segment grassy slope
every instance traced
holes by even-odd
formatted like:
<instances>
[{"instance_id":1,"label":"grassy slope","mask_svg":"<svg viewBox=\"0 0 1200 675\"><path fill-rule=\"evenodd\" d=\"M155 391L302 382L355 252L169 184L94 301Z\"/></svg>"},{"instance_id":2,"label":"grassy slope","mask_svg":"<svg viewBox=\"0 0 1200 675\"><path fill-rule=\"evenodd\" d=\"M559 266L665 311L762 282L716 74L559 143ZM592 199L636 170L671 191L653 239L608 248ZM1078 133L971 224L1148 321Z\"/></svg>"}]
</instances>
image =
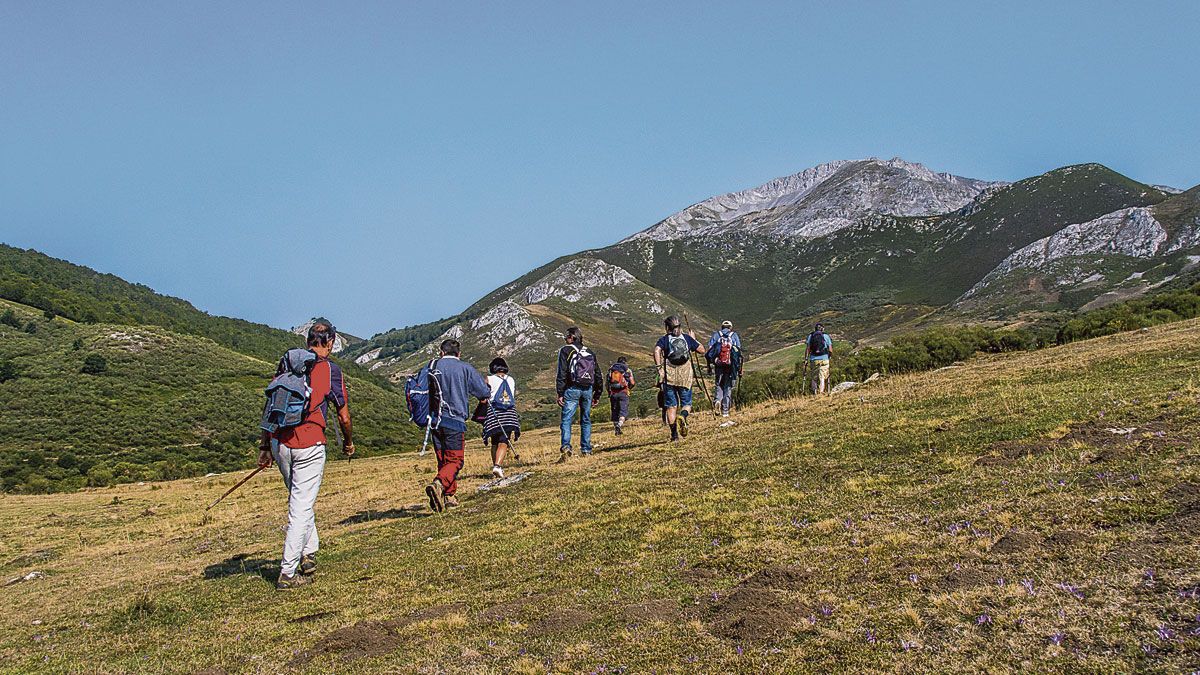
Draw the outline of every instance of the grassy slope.
<instances>
[{"instance_id":1,"label":"grassy slope","mask_svg":"<svg viewBox=\"0 0 1200 675\"><path fill-rule=\"evenodd\" d=\"M30 308L0 300L0 311L11 309L24 320L34 320L39 327L34 335L0 324L0 356L14 361L21 377L0 384L0 451L8 458L20 451L32 451L51 463L67 451L88 463L105 462L111 470L118 461L144 465L157 461L171 461L178 465L170 470L177 476L241 467L248 461L263 400L262 389L274 370L273 364L225 349L212 341L159 328L75 323L59 318L49 322ZM418 431L402 419L403 395L350 376L348 380L356 420L357 442L368 454L410 449ZM86 355L96 353L106 358L108 369L103 375L84 375L79 372ZM123 467L129 474L126 479L139 479L137 467Z\"/></svg>"},{"instance_id":2,"label":"grassy slope","mask_svg":"<svg viewBox=\"0 0 1200 675\"><path fill-rule=\"evenodd\" d=\"M202 510L236 475L56 496L0 496L0 558L5 578L39 569L47 576L3 589L8 610L0 618L0 662L9 670L273 671L290 662L314 672L541 671L627 667L636 672L891 670L1189 670L1200 660L1197 629L1200 496L1197 397L1200 322L1194 321L1031 353L975 360L961 368L891 379L831 400L802 399L748 408L731 430L698 419L691 439L674 448L661 443L663 431L648 423L636 425L619 446L605 433L596 459L549 465L555 438L539 431L524 440L534 477L499 494L475 494L486 464L476 441L469 450L462 509L429 518L419 491L431 472L432 458L394 457L331 465L318 508L323 544L318 584L289 595L269 587L285 517L279 477L260 477L205 518ZM1128 441L1103 429L1136 426Z\"/></svg>"}]
</instances>

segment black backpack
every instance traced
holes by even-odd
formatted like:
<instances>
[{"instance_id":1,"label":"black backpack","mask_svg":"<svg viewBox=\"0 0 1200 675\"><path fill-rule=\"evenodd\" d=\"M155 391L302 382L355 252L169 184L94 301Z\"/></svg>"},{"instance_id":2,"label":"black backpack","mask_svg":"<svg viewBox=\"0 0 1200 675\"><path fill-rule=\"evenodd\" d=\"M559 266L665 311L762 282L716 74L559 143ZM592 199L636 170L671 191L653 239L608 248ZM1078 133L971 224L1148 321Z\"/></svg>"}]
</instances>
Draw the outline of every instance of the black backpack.
<instances>
[{"instance_id":1,"label":"black backpack","mask_svg":"<svg viewBox=\"0 0 1200 675\"><path fill-rule=\"evenodd\" d=\"M829 349L826 343L825 333L822 331L815 331L809 335L808 340L809 356L824 356L829 354Z\"/></svg>"}]
</instances>

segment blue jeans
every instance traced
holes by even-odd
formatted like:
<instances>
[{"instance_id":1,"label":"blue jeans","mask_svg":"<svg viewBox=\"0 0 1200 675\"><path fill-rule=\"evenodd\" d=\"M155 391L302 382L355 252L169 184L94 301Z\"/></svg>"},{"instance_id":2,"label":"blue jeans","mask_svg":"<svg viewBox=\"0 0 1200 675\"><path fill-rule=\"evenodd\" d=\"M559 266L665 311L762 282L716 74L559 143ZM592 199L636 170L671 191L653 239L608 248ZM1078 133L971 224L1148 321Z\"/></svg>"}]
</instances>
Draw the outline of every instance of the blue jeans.
<instances>
[{"instance_id":1,"label":"blue jeans","mask_svg":"<svg viewBox=\"0 0 1200 675\"><path fill-rule=\"evenodd\" d=\"M590 414L593 397L593 392L591 388L586 388L571 386L566 389L563 394L564 403L562 407L561 418L561 447L571 448L572 423L577 409L580 413L581 442L580 446L581 452L586 454L592 452L591 437L591 429L592 425Z\"/></svg>"}]
</instances>

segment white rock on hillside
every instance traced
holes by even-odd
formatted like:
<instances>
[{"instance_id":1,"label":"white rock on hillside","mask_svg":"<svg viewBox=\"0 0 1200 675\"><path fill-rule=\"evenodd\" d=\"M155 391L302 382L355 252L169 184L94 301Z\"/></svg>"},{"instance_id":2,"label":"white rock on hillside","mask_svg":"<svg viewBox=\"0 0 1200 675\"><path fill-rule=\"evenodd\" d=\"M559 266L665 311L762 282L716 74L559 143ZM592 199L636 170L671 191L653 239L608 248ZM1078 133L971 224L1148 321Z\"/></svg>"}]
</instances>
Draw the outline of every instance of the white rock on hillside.
<instances>
[{"instance_id":1,"label":"white rock on hillside","mask_svg":"<svg viewBox=\"0 0 1200 675\"><path fill-rule=\"evenodd\" d=\"M344 350L349 344L341 334L338 334L334 341L333 353L338 353ZM313 319L290 330L297 335L307 336L309 330L314 323Z\"/></svg>"},{"instance_id":2,"label":"white rock on hillside","mask_svg":"<svg viewBox=\"0 0 1200 675\"><path fill-rule=\"evenodd\" d=\"M542 343L546 340L546 331L532 316L529 312L512 300L506 300L471 322L471 330L477 331L476 340L490 347L502 356L507 356L526 347Z\"/></svg>"},{"instance_id":3,"label":"white rock on hillside","mask_svg":"<svg viewBox=\"0 0 1200 675\"><path fill-rule=\"evenodd\" d=\"M376 348L365 353L354 359L354 363L358 365L364 365L369 362L378 359L378 358L383 348Z\"/></svg>"},{"instance_id":4,"label":"white rock on hillside","mask_svg":"<svg viewBox=\"0 0 1200 675\"><path fill-rule=\"evenodd\" d=\"M1062 258L1081 255L1121 255L1139 258L1150 258L1159 253L1168 237L1166 230L1154 217L1150 208L1135 207L1119 210L1088 222L1069 225L1054 234L1025 246L1011 254L962 297L969 297L1015 269L1041 269ZM1085 274L1069 274L1066 278L1072 282L1091 277Z\"/></svg>"},{"instance_id":5,"label":"white rock on hillside","mask_svg":"<svg viewBox=\"0 0 1200 675\"><path fill-rule=\"evenodd\" d=\"M594 258L578 258L567 262L525 289L522 295L524 304L537 304L553 297L561 298L570 302L578 302L582 297L581 292L596 288L608 288L630 284L635 281L635 277L622 268Z\"/></svg>"}]
</instances>

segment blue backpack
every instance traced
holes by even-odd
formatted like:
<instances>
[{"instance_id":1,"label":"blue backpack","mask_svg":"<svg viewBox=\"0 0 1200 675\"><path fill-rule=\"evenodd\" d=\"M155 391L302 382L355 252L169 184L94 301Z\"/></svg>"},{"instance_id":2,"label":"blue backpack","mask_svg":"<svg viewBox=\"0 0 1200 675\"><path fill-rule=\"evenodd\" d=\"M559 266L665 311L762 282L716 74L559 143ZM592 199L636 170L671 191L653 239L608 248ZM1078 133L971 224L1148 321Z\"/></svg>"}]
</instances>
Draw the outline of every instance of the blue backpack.
<instances>
[{"instance_id":1,"label":"blue backpack","mask_svg":"<svg viewBox=\"0 0 1200 675\"><path fill-rule=\"evenodd\" d=\"M503 377L499 386L496 392L492 397L490 402L492 407L499 411L507 411L515 408L515 396L508 382L508 377Z\"/></svg>"},{"instance_id":2,"label":"blue backpack","mask_svg":"<svg viewBox=\"0 0 1200 675\"><path fill-rule=\"evenodd\" d=\"M259 428L273 434L281 430L297 426L303 422L306 416L312 391L309 381L310 370L316 361L316 354L306 349L292 349L285 353L277 367L277 374L265 390L266 400Z\"/></svg>"},{"instance_id":3,"label":"blue backpack","mask_svg":"<svg viewBox=\"0 0 1200 675\"><path fill-rule=\"evenodd\" d=\"M434 359L425 367L407 379L405 387L405 396L412 423L422 428L437 428L440 424L442 400L440 383L438 379L440 373L436 367L438 360Z\"/></svg>"}]
</instances>

